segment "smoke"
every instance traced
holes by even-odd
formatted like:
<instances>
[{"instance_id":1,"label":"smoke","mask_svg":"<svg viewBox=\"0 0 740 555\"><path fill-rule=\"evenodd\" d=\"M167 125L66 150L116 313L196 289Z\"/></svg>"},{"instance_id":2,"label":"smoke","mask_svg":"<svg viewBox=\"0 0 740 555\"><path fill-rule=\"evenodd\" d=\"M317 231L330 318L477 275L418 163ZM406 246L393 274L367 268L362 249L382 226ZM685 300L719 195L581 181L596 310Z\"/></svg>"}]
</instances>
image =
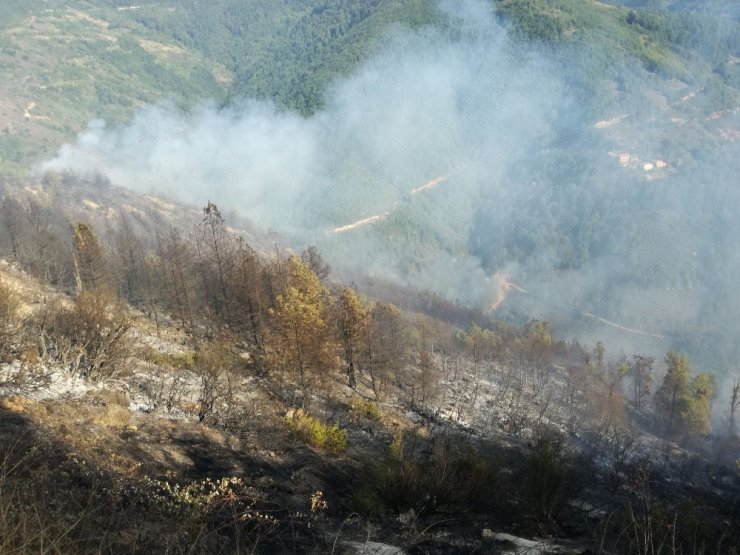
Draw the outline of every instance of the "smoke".
<instances>
[{"instance_id":1,"label":"smoke","mask_svg":"<svg viewBox=\"0 0 740 555\"><path fill-rule=\"evenodd\" d=\"M724 324L713 312L719 304L740 312L740 298L730 277L740 275L740 255L732 236L740 225L728 207L740 194L730 185L740 172L729 139L738 114L722 112L713 123L704 122L711 83L666 81L629 60L614 65L609 79L594 79L604 94L597 99L581 87L583 73L605 63L599 52L568 52L566 59L515 39L496 19L488 2L440 2L440 25L414 30L395 27L384 38L382 48L350 75L331 84L320 112L305 118L265 102L244 100L238 107L219 109L208 103L183 111L165 103L140 109L128 126L113 129L97 121L40 169L105 173L114 184L201 205L210 199L294 240L299 246L316 243L335 267L352 266L484 308L498 301L496 315L513 319L546 318L562 323L562 331L585 340L603 339L616 350L661 354L676 346L710 362L720 359L707 351L731 352ZM507 295L492 277L497 272L528 293ZM692 338L712 337L711 347Z\"/></svg>"},{"instance_id":2,"label":"smoke","mask_svg":"<svg viewBox=\"0 0 740 555\"><path fill-rule=\"evenodd\" d=\"M154 191L199 203L212 194L260 223L284 230L286 213L301 199L309 198L311 207L322 204L318 214L297 213L289 226L314 232L324 223L350 223L353 217L401 199L413 188L475 160L492 187L505 166L523 153L531 138L546 132L560 103L560 86L553 69L532 55L516 51L483 2L468 2L455 9L455 23L465 36L454 41L434 29L390 31L385 48L353 75L332 85L322 112L305 119L264 102L246 101L237 108L219 110L207 103L185 113L167 104L142 108L126 128L109 128L96 120L73 145L65 145L54 159L44 164L42 169L72 169L79 172L103 171L115 183L141 191ZM348 197L354 206L340 205ZM326 196L318 201L313 198L317 193ZM364 196L357 205L358 190Z\"/></svg>"}]
</instances>

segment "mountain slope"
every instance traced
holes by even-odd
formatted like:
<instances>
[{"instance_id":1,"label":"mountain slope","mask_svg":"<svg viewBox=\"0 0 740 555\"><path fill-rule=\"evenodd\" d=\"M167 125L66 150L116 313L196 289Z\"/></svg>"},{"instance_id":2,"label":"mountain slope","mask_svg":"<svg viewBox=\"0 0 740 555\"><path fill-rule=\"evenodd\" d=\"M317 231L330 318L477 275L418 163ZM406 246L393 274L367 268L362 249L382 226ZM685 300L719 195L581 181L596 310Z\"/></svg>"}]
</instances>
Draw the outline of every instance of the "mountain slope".
<instances>
[{"instance_id":1,"label":"mountain slope","mask_svg":"<svg viewBox=\"0 0 740 555\"><path fill-rule=\"evenodd\" d=\"M47 168L107 173L116 183L145 192L158 191L198 205L211 197L222 206L232 206L263 226L281 231L302 247L318 243L336 266L349 265L483 308L495 297L489 276L507 270L529 293L496 314L522 323L534 317L562 322L575 334L612 331L621 335L625 351L638 350L631 340L653 337L700 355L701 364L726 369L737 356L732 343L734 307L740 306L732 281L740 265L732 239L740 230L729 208L739 202L732 178L739 171L734 142L738 137L738 22L707 11L641 9L576 0L538 0L434 4L409 0L253 3L158 3L132 6L117 2L74 2L52 7L42 3L5 5L9 22L3 33L4 69L13 78L3 82L6 124L2 144L5 171L26 172L29 163L101 116L110 122L106 130L94 124L76 145L64 150ZM176 107L143 109L128 126L121 125L137 108L168 97ZM256 96L277 104L277 108L251 100ZM215 106L203 108L201 99L209 97Z\"/></svg>"},{"instance_id":2,"label":"mountain slope","mask_svg":"<svg viewBox=\"0 0 740 555\"><path fill-rule=\"evenodd\" d=\"M431 10L420 2L383 1L370 4L363 2L253 2L248 5L230 0L215 2L152 3L139 6L100 0L90 1L4 3L0 29L0 70L6 78L0 86L0 160L0 171L25 172L32 161L48 153L83 129L89 120L102 118L113 124L125 122L137 107L166 99L185 106L208 98L220 103L245 97L269 98L282 105L306 113L316 110L327 83L353 66L388 25L398 22L418 23L428 20Z\"/></svg>"}]
</instances>

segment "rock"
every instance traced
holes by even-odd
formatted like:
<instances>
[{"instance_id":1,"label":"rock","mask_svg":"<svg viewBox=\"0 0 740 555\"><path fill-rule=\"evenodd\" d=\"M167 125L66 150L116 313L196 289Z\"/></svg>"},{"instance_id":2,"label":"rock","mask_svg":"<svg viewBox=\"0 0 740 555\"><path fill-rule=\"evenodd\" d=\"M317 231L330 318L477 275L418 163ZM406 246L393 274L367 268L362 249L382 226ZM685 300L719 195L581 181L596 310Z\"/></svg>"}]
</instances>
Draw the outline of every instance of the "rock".
<instances>
[{"instance_id":1,"label":"rock","mask_svg":"<svg viewBox=\"0 0 740 555\"><path fill-rule=\"evenodd\" d=\"M493 539L495 536L494 532L490 529L486 528L484 529L483 529L481 533L481 537L484 539Z\"/></svg>"}]
</instances>

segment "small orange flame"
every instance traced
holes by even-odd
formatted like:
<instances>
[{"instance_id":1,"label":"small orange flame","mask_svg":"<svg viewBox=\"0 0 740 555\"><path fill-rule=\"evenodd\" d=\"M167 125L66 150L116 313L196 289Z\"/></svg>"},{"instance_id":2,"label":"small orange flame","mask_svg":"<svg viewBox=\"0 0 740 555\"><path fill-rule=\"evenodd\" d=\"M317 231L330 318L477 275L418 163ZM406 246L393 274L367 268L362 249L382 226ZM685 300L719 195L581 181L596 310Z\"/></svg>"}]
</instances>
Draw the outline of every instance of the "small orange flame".
<instances>
[{"instance_id":1,"label":"small orange flame","mask_svg":"<svg viewBox=\"0 0 740 555\"><path fill-rule=\"evenodd\" d=\"M508 292L512 290L526 295L528 292L520 286L515 283L510 275L504 272L495 272L492 277L497 287L496 296L490 307L491 312L497 310L503 303L506 300Z\"/></svg>"}]
</instances>

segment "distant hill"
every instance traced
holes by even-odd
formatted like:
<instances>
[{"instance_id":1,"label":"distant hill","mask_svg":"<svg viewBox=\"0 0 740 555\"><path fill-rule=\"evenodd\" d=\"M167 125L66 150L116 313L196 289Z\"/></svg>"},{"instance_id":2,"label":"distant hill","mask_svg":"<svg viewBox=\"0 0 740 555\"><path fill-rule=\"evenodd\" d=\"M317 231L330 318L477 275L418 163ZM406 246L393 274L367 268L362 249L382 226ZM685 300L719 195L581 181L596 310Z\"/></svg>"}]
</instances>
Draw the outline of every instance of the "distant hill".
<instances>
[{"instance_id":1,"label":"distant hill","mask_svg":"<svg viewBox=\"0 0 740 555\"><path fill-rule=\"evenodd\" d=\"M419 0L359 0L257 1L247 4L235 0L156 2L135 5L117 0L70 0L59 2L11 0L0 5L0 70L5 77L0 87L0 171L24 172L31 161L54 150L97 117L116 124L127 120L136 107L165 99L184 106L207 97L219 104L237 103L243 98L265 98L303 114L313 113L321 104L327 85L365 59L392 25L421 26L443 19L432 2ZM703 68L711 69L737 49L737 27L705 14L645 11L629 23L627 9L581 0L497 0L492 6L527 39L557 44L567 55L568 47L592 49L614 60L630 56L642 61L648 69L684 79L695 72L697 56ZM590 86L601 77L593 67L584 68ZM720 10L732 10L732 2L714 2ZM699 48L713 41L710 53Z\"/></svg>"},{"instance_id":2,"label":"distant hill","mask_svg":"<svg viewBox=\"0 0 740 555\"><path fill-rule=\"evenodd\" d=\"M137 107L164 99L186 106L205 97L221 104L245 97L269 98L288 108L308 114L317 108L327 83L356 64L388 26L395 23L417 25L430 21L433 11L428 2L396 0L358 1L261 1L246 3L234 0L166 2L154 2L138 5L112 0L48 2L40 1L5 1L0 8L0 70L5 77L0 85L0 171L17 173L26 171L31 161L54 151L63 141L73 138L91 119L102 118L111 123L125 122Z\"/></svg>"},{"instance_id":3,"label":"distant hill","mask_svg":"<svg viewBox=\"0 0 740 555\"><path fill-rule=\"evenodd\" d=\"M733 207L740 205L736 182L740 94L740 28L732 2L596 2L588 0L502 0L450 4L416 0L213 1L153 2L139 5L115 0L34 1L3 2L0 12L0 126L0 174L27 174L35 161L50 157L94 120L105 119L108 131L95 124L88 140L108 140L100 171L128 165L132 189L165 192L201 206L208 198L262 218L258 223L287 234L299 246L316 243L337 267L344 264L478 307L485 307L491 294L490 276L506 268L530 294L518 296L495 315L521 323L532 318L557 320L571 334L616 332L630 351L636 338L661 336L668 346L688 350L699 363L726 369L736 357L734 315L740 307L734 284L740 263L735 241L740 229ZM247 115L253 98L276 105L252 121ZM254 126L262 124L274 135L256 133L249 159L241 149ZM177 153L189 163L157 173ZM394 65L398 61L424 68L418 77ZM140 107L167 102L175 108L137 112ZM160 129L162 144L147 142L152 128ZM498 21L495 32L476 21Z\"/></svg>"}]
</instances>

